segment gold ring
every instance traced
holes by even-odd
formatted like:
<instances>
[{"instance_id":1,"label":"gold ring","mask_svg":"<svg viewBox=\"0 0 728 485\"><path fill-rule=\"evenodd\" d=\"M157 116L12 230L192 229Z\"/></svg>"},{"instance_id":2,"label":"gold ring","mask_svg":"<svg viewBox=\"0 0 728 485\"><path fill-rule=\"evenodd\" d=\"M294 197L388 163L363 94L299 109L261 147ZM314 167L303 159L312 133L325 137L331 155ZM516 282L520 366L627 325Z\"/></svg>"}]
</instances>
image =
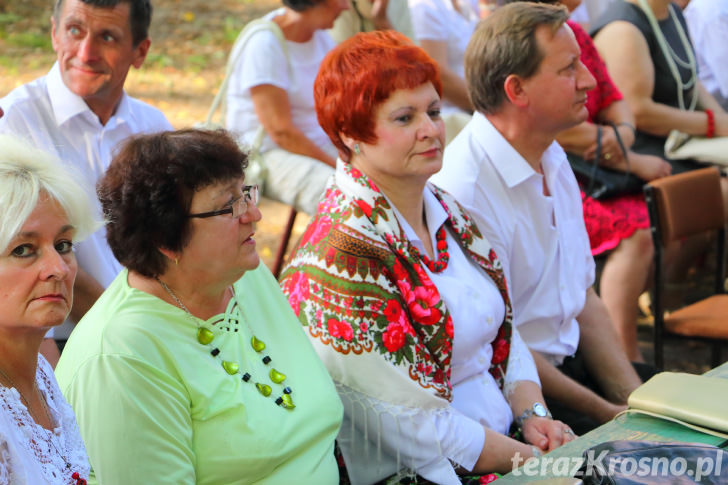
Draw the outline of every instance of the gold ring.
<instances>
[{"instance_id":1,"label":"gold ring","mask_svg":"<svg viewBox=\"0 0 728 485\"><path fill-rule=\"evenodd\" d=\"M610 160L612 157L611 153L607 153L604 155L604 159L606 160Z\"/></svg>"}]
</instances>

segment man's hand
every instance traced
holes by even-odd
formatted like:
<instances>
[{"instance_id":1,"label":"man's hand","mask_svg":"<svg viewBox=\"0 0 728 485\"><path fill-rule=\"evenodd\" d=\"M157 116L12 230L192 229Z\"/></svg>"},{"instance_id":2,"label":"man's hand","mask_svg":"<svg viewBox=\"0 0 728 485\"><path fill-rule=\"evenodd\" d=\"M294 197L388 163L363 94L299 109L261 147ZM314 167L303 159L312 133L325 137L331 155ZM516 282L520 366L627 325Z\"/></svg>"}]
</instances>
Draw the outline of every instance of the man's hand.
<instances>
[{"instance_id":1,"label":"man's hand","mask_svg":"<svg viewBox=\"0 0 728 485\"><path fill-rule=\"evenodd\" d=\"M592 417L601 424L603 424L611 420L618 414L629 407L625 404L615 404L605 400L604 402L599 405L595 407Z\"/></svg>"}]
</instances>

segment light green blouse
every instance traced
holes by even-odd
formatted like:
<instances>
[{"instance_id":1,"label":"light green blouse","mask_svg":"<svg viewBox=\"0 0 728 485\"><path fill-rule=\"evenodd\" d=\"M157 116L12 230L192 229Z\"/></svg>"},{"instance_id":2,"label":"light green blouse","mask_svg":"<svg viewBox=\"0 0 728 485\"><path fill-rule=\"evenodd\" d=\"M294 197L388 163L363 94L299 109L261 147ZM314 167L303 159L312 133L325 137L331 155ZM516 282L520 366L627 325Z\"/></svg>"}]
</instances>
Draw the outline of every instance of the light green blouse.
<instances>
[{"instance_id":1,"label":"light green blouse","mask_svg":"<svg viewBox=\"0 0 728 485\"><path fill-rule=\"evenodd\" d=\"M237 312L232 298L225 315L214 316L204 325L215 332L214 345L220 349L220 358L240 363L241 372L249 372L253 378L245 383L239 374L228 376L217 358L210 355L210 347L197 343L197 326L182 309L128 286L126 269L119 275L74 330L55 372L62 391L75 412L94 473L90 483L115 484L141 483L206 484L280 484L293 483L338 484L338 470L332 450L342 417L342 406L332 382L270 272L262 264L257 270L249 271L233 286L247 323L226 317ZM286 410L273 402L288 385L296 409ZM282 384L273 384L267 375L271 366L288 376ZM251 348L251 329L268 347L259 354ZM257 380L273 387L271 397L264 397L253 385ZM273 360L266 366L260 360L265 354Z\"/></svg>"}]
</instances>

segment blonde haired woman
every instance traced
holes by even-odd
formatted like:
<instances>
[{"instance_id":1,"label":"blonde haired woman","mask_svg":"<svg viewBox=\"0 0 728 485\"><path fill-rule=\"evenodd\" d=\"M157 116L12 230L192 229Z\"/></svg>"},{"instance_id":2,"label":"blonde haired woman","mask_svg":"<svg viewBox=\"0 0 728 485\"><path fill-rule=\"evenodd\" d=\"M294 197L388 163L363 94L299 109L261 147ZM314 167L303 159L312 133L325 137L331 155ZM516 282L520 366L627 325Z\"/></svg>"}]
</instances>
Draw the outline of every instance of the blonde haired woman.
<instances>
[{"instance_id":1,"label":"blonde haired woman","mask_svg":"<svg viewBox=\"0 0 728 485\"><path fill-rule=\"evenodd\" d=\"M73 412L61 393L49 363L39 353L39 347L48 329L63 322L71 308L73 296L72 291L77 269L73 248L75 242L92 232L94 225L89 209L91 205L86 194L62 167L61 162L13 137L0 134L0 249L0 375L0 483L25 484L47 483L54 484L83 484L89 473L89 465Z\"/></svg>"}]
</instances>

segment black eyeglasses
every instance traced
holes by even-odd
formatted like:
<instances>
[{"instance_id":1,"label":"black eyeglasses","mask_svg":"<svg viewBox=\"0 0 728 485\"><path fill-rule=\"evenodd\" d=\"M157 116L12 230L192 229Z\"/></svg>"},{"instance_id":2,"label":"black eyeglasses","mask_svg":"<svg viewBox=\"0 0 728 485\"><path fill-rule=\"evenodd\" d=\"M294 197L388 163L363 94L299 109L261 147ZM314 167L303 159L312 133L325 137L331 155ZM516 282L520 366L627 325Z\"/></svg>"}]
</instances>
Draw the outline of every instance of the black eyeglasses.
<instances>
[{"instance_id":1,"label":"black eyeglasses","mask_svg":"<svg viewBox=\"0 0 728 485\"><path fill-rule=\"evenodd\" d=\"M247 185L242 188L243 195L231 201L230 206L219 210L201 213L192 214L188 214L187 217L192 218L207 218L227 214L231 214L232 219L241 217L251 206L257 206L259 199L259 190L258 185Z\"/></svg>"}]
</instances>

